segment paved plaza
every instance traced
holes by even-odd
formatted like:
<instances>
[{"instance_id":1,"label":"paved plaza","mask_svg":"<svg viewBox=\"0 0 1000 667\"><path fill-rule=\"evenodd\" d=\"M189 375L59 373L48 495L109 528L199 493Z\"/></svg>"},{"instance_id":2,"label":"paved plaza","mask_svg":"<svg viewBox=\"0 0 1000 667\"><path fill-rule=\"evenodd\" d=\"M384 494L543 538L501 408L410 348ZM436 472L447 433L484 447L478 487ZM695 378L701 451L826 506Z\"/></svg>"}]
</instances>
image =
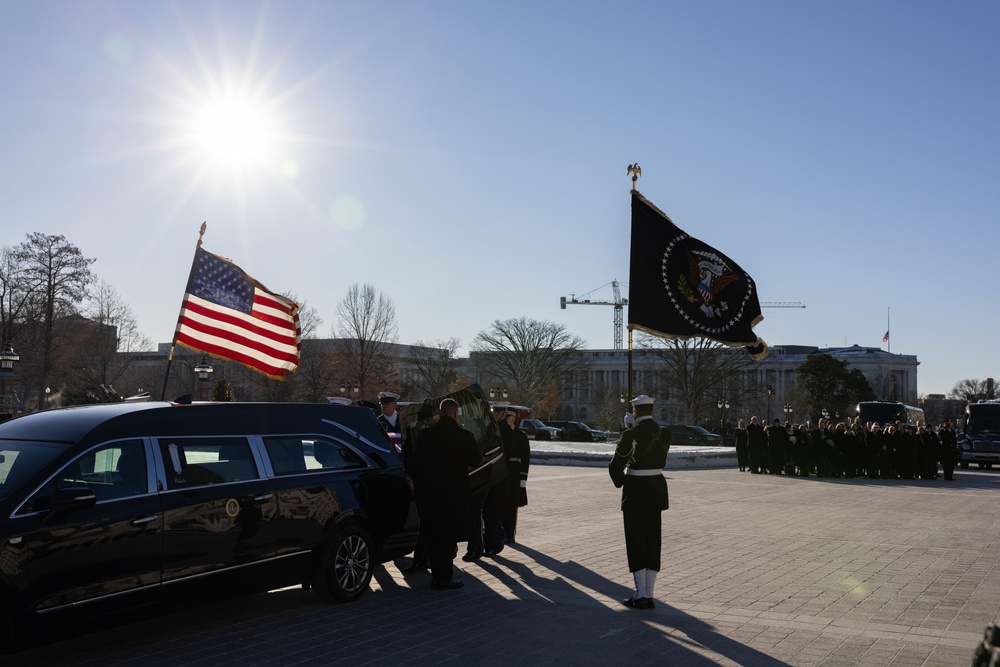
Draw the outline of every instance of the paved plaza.
<instances>
[{"instance_id":1,"label":"paved plaza","mask_svg":"<svg viewBox=\"0 0 1000 667\"><path fill-rule=\"evenodd\" d=\"M541 463L532 467L528 485L529 506L522 510L518 544L475 564L460 563L466 588L455 591L431 591L429 576L403 576L407 558L379 569L371 592L352 605L323 605L308 591L289 589L224 601L69 639L4 658L3 665L159 666L274 665L725 665L798 666L967 665L987 623L1000 616L1000 471L957 471L957 482L795 478L740 473L733 467L667 469L672 509L664 513L663 567L656 586L656 609L645 611L629 610L618 602L631 594L631 577L626 568L618 491L612 486L605 467Z\"/></svg>"}]
</instances>

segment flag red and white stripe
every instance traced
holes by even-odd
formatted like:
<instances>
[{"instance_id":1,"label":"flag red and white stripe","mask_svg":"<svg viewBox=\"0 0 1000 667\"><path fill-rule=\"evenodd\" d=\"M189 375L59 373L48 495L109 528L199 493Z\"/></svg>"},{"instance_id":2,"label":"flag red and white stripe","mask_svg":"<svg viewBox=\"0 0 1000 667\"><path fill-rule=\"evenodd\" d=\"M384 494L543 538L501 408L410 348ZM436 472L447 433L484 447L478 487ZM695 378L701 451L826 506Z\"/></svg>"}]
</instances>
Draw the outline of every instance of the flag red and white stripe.
<instances>
[{"instance_id":1,"label":"flag red and white stripe","mask_svg":"<svg viewBox=\"0 0 1000 667\"><path fill-rule=\"evenodd\" d=\"M887 330L882 339L882 342L888 342L889 340L889 331Z\"/></svg>"},{"instance_id":2,"label":"flag red and white stripe","mask_svg":"<svg viewBox=\"0 0 1000 667\"><path fill-rule=\"evenodd\" d=\"M238 361L273 378L282 378L296 369L299 362L300 342L299 307L296 302L271 292L231 262L199 247L181 308L174 339L175 343L216 357Z\"/></svg>"}]
</instances>

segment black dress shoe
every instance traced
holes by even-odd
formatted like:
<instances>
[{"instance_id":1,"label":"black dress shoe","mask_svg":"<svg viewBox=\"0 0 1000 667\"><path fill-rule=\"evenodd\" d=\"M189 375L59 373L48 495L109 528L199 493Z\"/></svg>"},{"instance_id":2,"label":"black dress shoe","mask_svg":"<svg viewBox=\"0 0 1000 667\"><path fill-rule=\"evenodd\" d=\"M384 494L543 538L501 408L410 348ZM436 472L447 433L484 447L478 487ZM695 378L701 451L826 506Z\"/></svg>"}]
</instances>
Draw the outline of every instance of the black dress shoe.
<instances>
[{"instance_id":1,"label":"black dress shoe","mask_svg":"<svg viewBox=\"0 0 1000 667\"><path fill-rule=\"evenodd\" d=\"M475 551L469 551L461 558L465 562L473 562L478 560L482 558L485 552L482 550L477 550Z\"/></svg>"},{"instance_id":2,"label":"black dress shoe","mask_svg":"<svg viewBox=\"0 0 1000 667\"><path fill-rule=\"evenodd\" d=\"M633 597L622 601L622 604L627 607L640 610L652 609L656 606L651 598L637 598Z\"/></svg>"},{"instance_id":3,"label":"black dress shoe","mask_svg":"<svg viewBox=\"0 0 1000 667\"><path fill-rule=\"evenodd\" d=\"M445 590L456 589L460 588L464 586L464 582L460 580L453 579L443 582L432 582L431 589L440 590Z\"/></svg>"},{"instance_id":4,"label":"black dress shoe","mask_svg":"<svg viewBox=\"0 0 1000 667\"><path fill-rule=\"evenodd\" d=\"M403 572L407 574L413 574L426 573L428 570L428 566L414 563L407 567L403 569Z\"/></svg>"}]
</instances>

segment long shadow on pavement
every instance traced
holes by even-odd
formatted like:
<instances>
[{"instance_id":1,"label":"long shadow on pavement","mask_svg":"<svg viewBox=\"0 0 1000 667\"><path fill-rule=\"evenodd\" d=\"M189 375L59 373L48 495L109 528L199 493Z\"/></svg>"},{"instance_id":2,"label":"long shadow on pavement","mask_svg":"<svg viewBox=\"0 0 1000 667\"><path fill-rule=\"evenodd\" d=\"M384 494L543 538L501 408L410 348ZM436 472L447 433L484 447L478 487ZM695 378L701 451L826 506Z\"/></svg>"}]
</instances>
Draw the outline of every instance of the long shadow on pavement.
<instances>
[{"instance_id":1,"label":"long shadow on pavement","mask_svg":"<svg viewBox=\"0 0 1000 667\"><path fill-rule=\"evenodd\" d=\"M484 559L475 563L496 578L522 599L545 597L546 592L555 598L589 598L606 610L605 603L598 599L603 592L613 600L623 599L632 594L631 590L608 580L592 570L573 561L559 561L529 547L517 543L512 547L563 579L560 583L537 575L528 565L505 558L501 554L493 558L505 568ZM694 644L702 646L738 664L777 667L789 664L761 652L720 633L712 625L661 601L657 601L656 609L649 611L634 611L624 607L612 612L617 619L623 613L647 623L653 623L679 630ZM664 636L659 637L673 643L666 653L686 665L717 664L712 660L695 652L695 648L674 636ZM650 658L659 657L663 647L649 645L655 652ZM601 632L599 628L590 628L591 633ZM515 573L517 578L508 574L504 568ZM585 590L595 591L589 595Z\"/></svg>"}]
</instances>

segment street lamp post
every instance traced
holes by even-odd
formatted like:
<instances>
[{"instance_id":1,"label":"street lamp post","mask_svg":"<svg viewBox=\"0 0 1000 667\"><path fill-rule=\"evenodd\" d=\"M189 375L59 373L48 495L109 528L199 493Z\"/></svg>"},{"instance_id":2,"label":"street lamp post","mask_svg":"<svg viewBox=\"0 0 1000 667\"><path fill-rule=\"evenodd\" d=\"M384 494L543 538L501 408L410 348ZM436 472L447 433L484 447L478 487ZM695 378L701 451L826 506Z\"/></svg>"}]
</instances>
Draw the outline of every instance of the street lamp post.
<instances>
[{"instance_id":1,"label":"street lamp post","mask_svg":"<svg viewBox=\"0 0 1000 667\"><path fill-rule=\"evenodd\" d=\"M201 401L205 401L209 400L209 384L210 378L215 369L207 362L207 358L203 357L201 361L193 369L196 376L196 382L197 400Z\"/></svg>"},{"instance_id":2,"label":"street lamp post","mask_svg":"<svg viewBox=\"0 0 1000 667\"><path fill-rule=\"evenodd\" d=\"M347 381L342 381L339 388L341 395L346 395L349 390L353 393L356 398L360 390L359 384L355 383L351 383Z\"/></svg>"},{"instance_id":3,"label":"street lamp post","mask_svg":"<svg viewBox=\"0 0 1000 667\"><path fill-rule=\"evenodd\" d=\"M770 423L771 419L771 397L774 396L775 392L773 385L766 385L767 395L767 422Z\"/></svg>"},{"instance_id":4,"label":"street lamp post","mask_svg":"<svg viewBox=\"0 0 1000 667\"><path fill-rule=\"evenodd\" d=\"M13 369L15 363L19 361L19 355L12 348L11 344L8 341L0 354L0 401L2 401L0 419L6 420L16 416L16 404L11 396Z\"/></svg>"},{"instance_id":5,"label":"street lamp post","mask_svg":"<svg viewBox=\"0 0 1000 667\"><path fill-rule=\"evenodd\" d=\"M786 415L786 421L791 422L793 421L793 408L791 404L784 404L783 410Z\"/></svg>"},{"instance_id":6,"label":"street lamp post","mask_svg":"<svg viewBox=\"0 0 1000 667\"><path fill-rule=\"evenodd\" d=\"M490 398L493 399L499 397L502 399L506 399L508 396L508 391L506 387L498 388L499 387L494 387L490 389L489 394Z\"/></svg>"},{"instance_id":7,"label":"street lamp post","mask_svg":"<svg viewBox=\"0 0 1000 667\"><path fill-rule=\"evenodd\" d=\"M728 399L718 398L717 405L720 410L720 429L724 427L724 423L726 414L730 406Z\"/></svg>"}]
</instances>

